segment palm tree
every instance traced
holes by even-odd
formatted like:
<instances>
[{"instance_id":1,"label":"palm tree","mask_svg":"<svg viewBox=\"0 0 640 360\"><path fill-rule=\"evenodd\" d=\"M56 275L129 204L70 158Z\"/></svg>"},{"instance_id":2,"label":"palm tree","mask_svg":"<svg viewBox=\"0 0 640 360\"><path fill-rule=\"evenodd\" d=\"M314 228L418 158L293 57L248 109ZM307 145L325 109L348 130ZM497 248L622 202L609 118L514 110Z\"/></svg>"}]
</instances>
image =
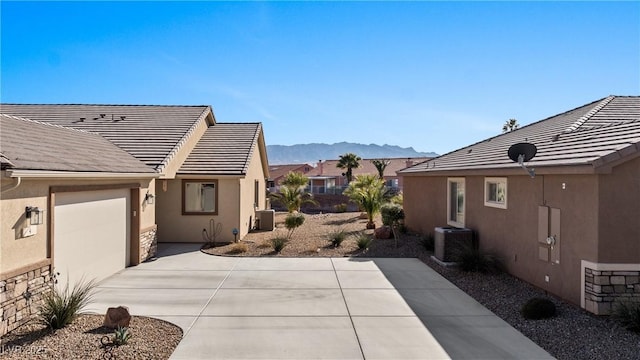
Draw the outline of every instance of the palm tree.
<instances>
[{"instance_id":1,"label":"palm tree","mask_svg":"<svg viewBox=\"0 0 640 360\"><path fill-rule=\"evenodd\" d=\"M345 190L345 194L353 201L359 205L367 214L368 221L367 225L367 229L376 228L373 219L380 210L383 203L388 200L387 197L387 192L384 186L384 181L376 176L369 174L357 175L355 181L349 184L348 188Z\"/></svg>"},{"instance_id":2,"label":"palm tree","mask_svg":"<svg viewBox=\"0 0 640 360\"><path fill-rule=\"evenodd\" d=\"M296 211L300 211L301 205L305 203L317 204L318 203L313 199L311 194L305 190L308 184L308 177L301 173L297 172L289 172L281 182L280 193L271 195L271 197L281 202L287 209L289 213Z\"/></svg>"},{"instance_id":3,"label":"palm tree","mask_svg":"<svg viewBox=\"0 0 640 360\"><path fill-rule=\"evenodd\" d=\"M375 160L371 160L372 164L374 165L378 172L380 180L384 178L384 172L386 168L390 163L391 161L388 159L373 159Z\"/></svg>"},{"instance_id":4,"label":"palm tree","mask_svg":"<svg viewBox=\"0 0 640 360\"><path fill-rule=\"evenodd\" d=\"M309 178L301 172L289 172L284 178L281 182L281 186L296 187L301 187L304 189L306 188L309 182Z\"/></svg>"},{"instance_id":5,"label":"palm tree","mask_svg":"<svg viewBox=\"0 0 640 360\"><path fill-rule=\"evenodd\" d=\"M355 154L351 153L347 153L340 156L339 160L336 166L341 169L346 169L346 172L342 174L347 177L347 183L351 182L353 178L353 174L352 169L360 167L360 163L359 163L362 159Z\"/></svg>"},{"instance_id":6,"label":"palm tree","mask_svg":"<svg viewBox=\"0 0 640 360\"><path fill-rule=\"evenodd\" d=\"M519 123L518 125L517 120L512 118L512 119L507 120L503 126L502 131L504 133L506 133L514 130L518 128L519 127Z\"/></svg>"}]
</instances>

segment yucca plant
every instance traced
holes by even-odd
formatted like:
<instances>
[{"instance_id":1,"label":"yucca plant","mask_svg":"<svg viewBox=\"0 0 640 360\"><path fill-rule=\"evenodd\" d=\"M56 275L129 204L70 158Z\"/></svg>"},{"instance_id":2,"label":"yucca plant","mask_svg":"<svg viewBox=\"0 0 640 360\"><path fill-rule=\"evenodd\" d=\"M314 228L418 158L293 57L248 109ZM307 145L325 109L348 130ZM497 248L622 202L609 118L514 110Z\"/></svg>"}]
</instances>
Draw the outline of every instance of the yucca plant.
<instances>
[{"instance_id":1,"label":"yucca plant","mask_svg":"<svg viewBox=\"0 0 640 360\"><path fill-rule=\"evenodd\" d=\"M96 285L95 280L87 281L81 280L73 286L70 292L68 282L62 290L54 286L52 290L43 296L43 303L40 307L39 317L38 318L41 323L52 329L60 329L71 323L93 299L94 291Z\"/></svg>"}]
</instances>

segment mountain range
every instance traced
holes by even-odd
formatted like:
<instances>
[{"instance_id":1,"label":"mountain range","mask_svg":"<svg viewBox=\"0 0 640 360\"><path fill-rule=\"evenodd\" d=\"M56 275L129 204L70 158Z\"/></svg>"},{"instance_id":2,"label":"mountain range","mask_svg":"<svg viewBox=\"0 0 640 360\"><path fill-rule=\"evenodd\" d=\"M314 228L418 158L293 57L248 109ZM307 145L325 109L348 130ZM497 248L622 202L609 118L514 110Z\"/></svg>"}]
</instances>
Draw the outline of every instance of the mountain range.
<instances>
[{"instance_id":1,"label":"mountain range","mask_svg":"<svg viewBox=\"0 0 640 360\"><path fill-rule=\"evenodd\" d=\"M387 158L391 158L434 157L439 155L432 152L417 152L411 147L404 148L399 146L389 145L363 144L344 142L331 144L319 143L287 145L267 145L267 151L270 164L275 165L305 163L316 163L320 160L330 160L339 159L340 155L347 153L353 153L364 159Z\"/></svg>"}]
</instances>

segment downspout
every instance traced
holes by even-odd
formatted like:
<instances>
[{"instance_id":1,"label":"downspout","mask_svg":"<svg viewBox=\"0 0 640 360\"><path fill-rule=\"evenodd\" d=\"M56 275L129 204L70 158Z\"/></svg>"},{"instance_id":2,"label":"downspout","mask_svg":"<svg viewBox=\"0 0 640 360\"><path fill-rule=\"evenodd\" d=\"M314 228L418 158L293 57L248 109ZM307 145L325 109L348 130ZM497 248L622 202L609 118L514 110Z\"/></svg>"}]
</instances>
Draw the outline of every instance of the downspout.
<instances>
[{"instance_id":1,"label":"downspout","mask_svg":"<svg viewBox=\"0 0 640 360\"><path fill-rule=\"evenodd\" d=\"M17 177L15 182L16 183L0 190L0 193L4 193L12 190L20 186L21 184L21 177Z\"/></svg>"}]
</instances>

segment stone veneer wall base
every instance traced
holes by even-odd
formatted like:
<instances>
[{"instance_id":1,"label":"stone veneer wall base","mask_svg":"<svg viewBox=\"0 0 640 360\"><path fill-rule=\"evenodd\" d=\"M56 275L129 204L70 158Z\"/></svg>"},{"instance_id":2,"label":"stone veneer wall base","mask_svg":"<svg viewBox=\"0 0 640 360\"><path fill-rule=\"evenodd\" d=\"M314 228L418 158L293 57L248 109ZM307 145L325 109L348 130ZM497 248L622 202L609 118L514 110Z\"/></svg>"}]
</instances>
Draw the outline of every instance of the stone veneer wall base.
<instances>
[{"instance_id":1,"label":"stone veneer wall base","mask_svg":"<svg viewBox=\"0 0 640 360\"><path fill-rule=\"evenodd\" d=\"M148 228L142 230L140 236L140 262L143 262L156 255L157 249L157 224Z\"/></svg>"},{"instance_id":2,"label":"stone veneer wall base","mask_svg":"<svg viewBox=\"0 0 640 360\"><path fill-rule=\"evenodd\" d=\"M23 268L0 277L0 336L3 336L21 326L27 322L38 313L39 309L43 302L43 294L51 290L53 281L50 261L46 260Z\"/></svg>"},{"instance_id":3,"label":"stone veneer wall base","mask_svg":"<svg viewBox=\"0 0 640 360\"><path fill-rule=\"evenodd\" d=\"M612 264L594 263L582 260L582 286L583 292L581 302L582 307L588 311L598 315L609 315L611 312L616 301L625 300L640 300L640 264Z\"/></svg>"}]
</instances>

